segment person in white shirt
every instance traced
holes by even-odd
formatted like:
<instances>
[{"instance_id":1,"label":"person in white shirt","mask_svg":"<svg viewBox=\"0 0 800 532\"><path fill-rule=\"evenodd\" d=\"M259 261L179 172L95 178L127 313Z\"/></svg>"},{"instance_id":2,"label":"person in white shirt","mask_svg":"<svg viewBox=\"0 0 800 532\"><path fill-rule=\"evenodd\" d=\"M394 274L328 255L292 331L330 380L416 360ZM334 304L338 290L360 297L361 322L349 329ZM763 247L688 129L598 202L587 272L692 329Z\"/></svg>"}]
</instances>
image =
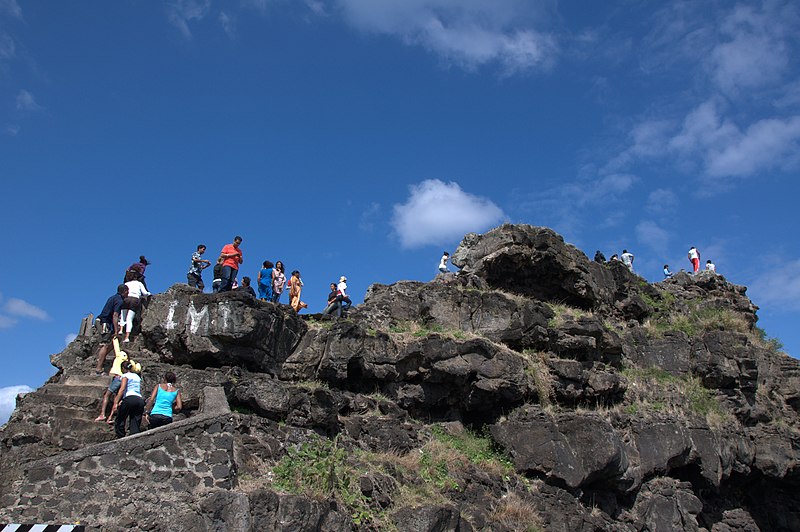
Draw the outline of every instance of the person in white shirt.
<instances>
[{"instance_id":1,"label":"person in white shirt","mask_svg":"<svg viewBox=\"0 0 800 532\"><path fill-rule=\"evenodd\" d=\"M692 246L689 251L687 255L691 263L692 263L693 271L695 273L699 272L700 262L700 254L696 247Z\"/></svg>"},{"instance_id":2,"label":"person in white shirt","mask_svg":"<svg viewBox=\"0 0 800 532\"><path fill-rule=\"evenodd\" d=\"M131 280L125 283L128 288L128 295L123 301L121 313L120 326L125 328L125 335L122 343L129 342L135 315L141 307L141 297L151 295L140 280Z\"/></svg>"},{"instance_id":3,"label":"person in white shirt","mask_svg":"<svg viewBox=\"0 0 800 532\"><path fill-rule=\"evenodd\" d=\"M707 260L705 268L707 271L716 272L716 267L714 263L713 264L711 260Z\"/></svg>"},{"instance_id":4,"label":"person in white shirt","mask_svg":"<svg viewBox=\"0 0 800 532\"><path fill-rule=\"evenodd\" d=\"M448 273L447 262L449 259L449 253L446 251L444 251L439 264L438 268L439 272L444 273Z\"/></svg>"},{"instance_id":5,"label":"person in white shirt","mask_svg":"<svg viewBox=\"0 0 800 532\"><path fill-rule=\"evenodd\" d=\"M352 303L349 297L346 293L347 285L346 283L347 279L345 276L341 276L339 282L337 286L337 293L338 291L337 299L340 303L340 306L338 312L340 316L343 311L347 311L351 307Z\"/></svg>"},{"instance_id":6,"label":"person in white shirt","mask_svg":"<svg viewBox=\"0 0 800 532\"><path fill-rule=\"evenodd\" d=\"M625 249L621 256L621 260L630 271L633 272L633 268L634 254L630 253Z\"/></svg>"}]
</instances>

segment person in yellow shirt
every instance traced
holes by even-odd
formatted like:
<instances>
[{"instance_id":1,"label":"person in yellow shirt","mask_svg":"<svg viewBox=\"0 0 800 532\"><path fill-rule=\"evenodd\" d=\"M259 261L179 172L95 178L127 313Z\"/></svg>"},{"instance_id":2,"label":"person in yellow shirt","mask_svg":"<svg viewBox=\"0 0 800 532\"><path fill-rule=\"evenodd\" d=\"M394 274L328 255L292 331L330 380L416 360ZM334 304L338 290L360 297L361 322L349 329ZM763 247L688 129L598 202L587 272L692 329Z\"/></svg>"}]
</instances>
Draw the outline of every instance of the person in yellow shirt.
<instances>
[{"instance_id":1,"label":"person in yellow shirt","mask_svg":"<svg viewBox=\"0 0 800 532\"><path fill-rule=\"evenodd\" d=\"M112 378L110 384L104 393L98 417L94 419L97 422L105 420L109 423L115 413L113 407L111 413L106 417L105 413L109 401L118 393L122 380L122 375L121 364L129 359L127 353L120 350L118 338L114 337L112 343L115 354L115 358L109 373Z\"/></svg>"}]
</instances>

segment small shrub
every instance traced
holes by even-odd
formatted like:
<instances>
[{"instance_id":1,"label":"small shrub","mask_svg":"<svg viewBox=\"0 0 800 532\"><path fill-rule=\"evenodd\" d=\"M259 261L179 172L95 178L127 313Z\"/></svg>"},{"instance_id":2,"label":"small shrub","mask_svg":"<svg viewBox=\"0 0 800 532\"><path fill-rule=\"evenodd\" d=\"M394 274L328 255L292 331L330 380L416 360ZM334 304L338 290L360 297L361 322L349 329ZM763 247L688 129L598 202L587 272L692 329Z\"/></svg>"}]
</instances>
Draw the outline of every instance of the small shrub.
<instances>
[{"instance_id":1,"label":"small shrub","mask_svg":"<svg viewBox=\"0 0 800 532\"><path fill-rule=\"evenodd\" d=\"M323 498L335 497L351 512L351 517L362 525L375 519L366 499L360 490L359 479L359 472L347 462L348 453L338 445L338 439L332 440L316 437L306 442L288 449L286 455L273 467L274 487L282 491L295 494L303 494Z\"/></svg>"},{"instance_id":2,"label":"small shrub","mask_svg":"<svg viewBox=\"0 0 800 532\"><path fill-rule=\"evenodd\" d=\"M554 397L554 379L546 363L547 357L547 353L541 352L534 352L526 349L522 354L527 357L529 362L526 372L533 378L540 404L544 407L550 406Z\"/></svg>"},{"instance_id":3,"label":"small shrub","mask_svg":"<svg viewBox=\"0 0 800 532\"><path fill-rule=\"evenodd\" d=\"M593 313L579 308L570 306L562 303L556 303L548 302L547 305L553 311L554 316L548 320L548 327L553 328L557 328L563 325L568 320L593 315Z\"/></svg>"},{"instance_id":4,"label":"small shrub","mask_svg":"<svg viewBox=\"0 0 800 532\"><path fill-rule=\"evenodd\" d=\"M514 493L507 493L492 510L488 518L492 522L498 523L511 530L530 532L538 532L543 530L541 518L531 504Z\"/></svg>"},{"instance_id":5,"label":"small shrub","mask_svg":"<svg viewBox=\"0 0 800 532\"><path fill-rule=\"evenodd\" d=\"M433 437L462 454L472 463L478 466L496 471L504 475L513 474L514 468L510 460L499 450L486 432L482 436L468 430L455 434L447 432L439 426L433 426L431 430Z\"/></svg>"}]
</instances>

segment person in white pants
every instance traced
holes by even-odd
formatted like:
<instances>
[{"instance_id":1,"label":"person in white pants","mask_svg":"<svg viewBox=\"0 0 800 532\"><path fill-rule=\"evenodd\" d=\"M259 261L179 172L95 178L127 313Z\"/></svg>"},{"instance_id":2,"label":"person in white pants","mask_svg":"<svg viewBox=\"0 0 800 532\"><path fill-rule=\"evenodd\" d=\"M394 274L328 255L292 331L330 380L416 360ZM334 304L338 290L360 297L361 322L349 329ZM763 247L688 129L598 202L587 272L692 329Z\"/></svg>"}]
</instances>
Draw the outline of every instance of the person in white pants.
<instances>
[{"instance_id":1,"label":"person in white pants","mask_svg":"<svg viewBox=\"0 0 800 532\"><path fill-rule=\"evenodd\" d=\"M128 288L128 295L124 300L121 312L120 326L124 328L125 334L123 343L130 341L130 336L133 326L133 321L136 313L141 307L141 297L152 295L147 290L141 281L136 280L132 280L125 283Z\"/></svg>"}]
</instances>

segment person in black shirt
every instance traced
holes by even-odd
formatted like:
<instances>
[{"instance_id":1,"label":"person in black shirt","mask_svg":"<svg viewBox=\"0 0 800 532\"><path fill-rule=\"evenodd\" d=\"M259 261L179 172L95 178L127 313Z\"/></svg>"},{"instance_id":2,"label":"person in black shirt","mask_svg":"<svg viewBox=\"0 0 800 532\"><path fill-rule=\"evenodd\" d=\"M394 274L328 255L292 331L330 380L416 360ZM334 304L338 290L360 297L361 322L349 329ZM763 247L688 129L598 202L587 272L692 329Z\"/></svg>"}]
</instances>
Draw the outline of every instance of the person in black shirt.
<instances>
[{"instance_id":1,"label":"person in black shirt","mask_svg":"<svg viewBox=\"0 0 800 532\"><path fill-rule=\"evenodd\" d=\"M250 285L251 279L246 276L242 278L242 285L236 288L236 291L244 292L250 294L253 298L257 298L255 291Z\"/></svg>"},{"instance_id":2,"label":"person in black shirt","mask_svg":"<svg viewBox=\"0 0 800 532\"><path fill-rule=\"evenodd\" d=\"M222 284L222 271L224 258L220 256L217 260L216 264L213 268L213 274L212 291L215 293L219 292Z\"/></svg>"},{"instance_id":3,"label":"person in black shirt","mask_svg":"<svg viewBox=\"0 0 800 532\"><path fill-rule=\"evenodd\" d=\"M328 304L324 310L323 309L323 314L326 315L330 314L337 310L340 306L340 302L338 300L338 292L336 283L331 283L330 285L331 291L328 296L327 300Z\"/></svg>"}]
</instances>

